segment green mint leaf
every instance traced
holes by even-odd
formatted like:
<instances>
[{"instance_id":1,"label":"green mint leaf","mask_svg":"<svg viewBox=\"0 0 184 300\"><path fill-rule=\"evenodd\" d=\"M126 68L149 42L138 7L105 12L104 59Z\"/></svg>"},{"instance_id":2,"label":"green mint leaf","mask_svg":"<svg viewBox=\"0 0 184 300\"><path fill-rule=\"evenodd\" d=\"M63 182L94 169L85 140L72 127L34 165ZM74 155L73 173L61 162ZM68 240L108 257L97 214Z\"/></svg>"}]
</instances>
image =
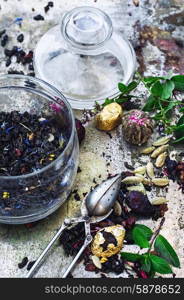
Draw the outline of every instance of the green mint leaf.
<instances>
[{"instance_id":1,"label":"green mint leaf","mask_svg":"<svg viewBox=\"0 0 184 300\"><path fill-rule=\"evenodd\" d=\"M175 126L174 127L175 136L177 139L172 143L177 143L183 141L184 133L184 115L182 115Z\"/></svg>"},{"instance_id":2,"label":"green mint leaf","mask_svg":"<svg viewBox=\"0 0 184 300\"><path fill-rule=\"evenodd\" d=\"M154 248L159 255L160 256L166 260L167 262L175 267L179 268L180 266L180 262L178 257L175 251L169 243L162 235L158 235L155 241Z\"/></svg>"},{"instance_id":3,"label":"green mint leaf","mask_svg":"<svg viewBox=\"0 0 184 300\"><path fill-rule=\"evenodd\" d=\"M135 224L133 229L139 229L140 233L141 232L149 241L153 233L151 229L148 227L142 224Z\"/></svg>"},{"instance_id":4,"label":"green mint leaf","mask_svg":"<svg viewBox=\"0 0 184 300\"><path fill-rule=\"evenodd\" d=\"M122 83L118 83L118 88L121 92L123 94L127 93L128 90L126 85Z\"/></svg>"},{"instance_id":5,"label":"green mint leaf","mask_svg":"<svg viewBox=\"0 0 184 300\"><path fill-rule=\"evenodd\" d=\"M132 236L135 243L136 244L139 246L141 247L139 248L149 248L149 243L148 241L142 233L140 233L138 229L136 229L132 231Z\"/></svg>"},{"instance_id":6,"label":"green mint leaf","mask_svg":"<svg viewBox=\"0 0 184 300\"><path fill-rule=\"evenodd\" d=\"M134 81L132 81L129 85L128 83L127 89L128 93L133 90L138 86L138 82Z\"/></svg>"},{"instance_id":7,"label":"green mint leaf","mask_svg":"<svg viewBox=\"0 0 184 300\"><path fill-rule=\"evenodd\" d=\"M126 102L130 100L132 98L128 95L129 96L124 96L121 94L116 100L115 98L115 102L119 104L125 103Z\"/></svg>"},{"instance_id":8,"label":"green mint leaf","mask_svg":"<svg viewBox=\"0 0 184 300\"><path fill-rule=\"evenodd\" d=\"M102 105L103 107L114 102L114 99L110 99L109 98L105 99L105 101Z\"/></svg>"},{"instance_id":9,"label":"green mint leaf","mask_svg":"<svg viewBox=\"0 0 184 300\"><path fill-rule=\"evenodd\" d=\"M132 237L135 243L136 244L140 246L142 248L149 248L149 242L148 242L152 235L152 230L144 225L140 224L136 224L132 230Z\"/></svg>"},{"instance_id":10,"label":"green mint leaf","mask_svg":"<svg viewBox=\"0 0 184 300\"><path fill-rule=\"evenodd\" d=\"M163 89L163 85L159 82L161 81L157 81L152 85L151 90L151 92L153 96L162 98Z\"/></svg>"},{"instance_id":11,"label":"green mint leaf","mask_svg":"<svg viewBox=\"0 0 184 300\"><path fill-rule=\"evenodd\" d=\"M180 108L179 112L184 112L184 107L183 107L181 108Z\"/></svg>"},{"instance_id":12,"label":"green mint leaf","mask_svg":"<svg viewBox=\"0 0 184 300\"><path fill-rule=\"evenodd\" d=\"M158 97L162 99L168 99L172 96L172 92L173 92L175 86L172 80L167 80L163 83L159 82L161 81L157 81L152 85L151 90L151 92L153 96Z\"/></svg>"},{"instance_id":13,"label":"green mint leaf","mask_svg":"<svg viewBox=\"0 0 184 300\"><path fill-rule=\"evenodd\" d=\"M178 125L178 122L177 125L173 126L173 129L176 131L183 131L184 127L184 124Z\"/></svg>"},{"instance_id":14,"label":"green mint leaf","mask_svg":"<svg viewBox=\"0 0 184 300\"><path fill-rule=\"evenodd\" d=\"M143 79L143 83L149 88L157 81L161 80L159 79L165 79L162 77L156 77L150 76L148 77L144 77Z\"/></svg>"},{"instance_id":15,"label":"green mint leaf","mask_svg":"<svg viewBox=\"0 0 184 300\"><path fill-rule=\"evenodd\" d=\"M162 258L155 255L152 255L151 253L150 257L151 263L151 268L154 269L152 270L161 274L168 274L173 273L172 269L171 268L165 259Z\"/></svg>"},{"instance_id":16,"label":"green mint leaf","mask_svg":"<svg viewBox=\"0 0 184 300\"><path fill-rule=\"evenodd\" d=\"M176 141L171 142L174 144L174 143L178 143L184 140L184 136L180 138L175 140Z\"/></svg>"},{"instance_id":17,"label":"green mint leaf","mask_svg":"<svg viewBox=\"0 0 184 300\"><path fill-rule=\"evenodd\" d=\"M184 91L184 75L175 75L177 76L174 76L170 79L174 82L175 88L175 90L182 91Z\"/></svg>"},{"instance_id":18,"label":"green mint leaf","mask_svg":"<svg viewBox=\"0 0 184 300\"><path fill-rule=\"evenodd\" d=\"M122 95L127 94L133 90L138 86L138 82L134 81L132 81L132 82L127 85L129 86L126 86L126 85L122 83L118 83L118 87L122 94Z\"/></svg>"},{"instance_id":19,"label":"green mint leaf","mask_svg":"<svg viewBox=\"0 0 184 300\"><path fill-rule=\"evenodd\" d=\"M150 255L143 255L142 259L141 257L141 262L142 266L141 264L141 269L146 272L149 273L151 269L151 260L149 256Z\"/></svg>"},{"instance_id":20,"label":"green mint leaf","mask_svg":"<svg viewBox=\"0 0 184 300\"><path fill-rule=\"evenodd\" d=\"M172 95L173 89L174 91L175 86L174 82L171 80L166 80L166 82L162 84L163 89L161 97L163 99L169 99Z\"/></svg>"},{"instance_id":21,"label":"green mint leaf","mask_svg":"<svg viewBox=\"0 0 184 300\"><path fill-rule=\"evenodd\" d=\"M156 99L153 95L150 95L147 100L147 101L142 110L145 111L150 112L155 108L155 104L157 100Z\"/></svg>"},{"instance_id":22,"label":"green mint leaf","mask_svg":"<svg viewBox=\"0 0 184 300\"><path fill-rule=\"evenodd\" d=\"M182 116L181 116L177 123L177 126L180 126L184 124L184 115Z\"/></svg>"},{"instance_id":23,"label":"green mint leaf","mask_svg":"<svg viewBox=\"0 0 184 300\"><path fill-rule=\"evenodd\" d=\"M142 258L142 255L133 253L126 252L122 252L121 254L122 258L123 258L128 261L133 262L135 262L141 259L139 258Z\"/></svg>"}]
</instances>

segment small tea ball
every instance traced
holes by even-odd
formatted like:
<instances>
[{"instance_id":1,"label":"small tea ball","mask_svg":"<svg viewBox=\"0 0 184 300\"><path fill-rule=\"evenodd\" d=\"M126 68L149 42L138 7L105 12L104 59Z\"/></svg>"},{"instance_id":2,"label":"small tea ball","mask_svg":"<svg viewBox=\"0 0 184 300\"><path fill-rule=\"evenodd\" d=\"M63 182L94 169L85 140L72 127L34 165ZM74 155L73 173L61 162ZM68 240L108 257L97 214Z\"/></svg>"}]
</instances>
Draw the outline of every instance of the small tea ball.
<instances>
[{"instance_id":1,"label":"small tea ball","mask_svg":"<svg viewBox=\"0 0 184 300\"><path fill-rule=\"evenodd\" d=\"M92 243L91 249L92 253L98 257L102 257L101 262L105 262L107 260L106 258L116 254L122 249L125 234L125 230L123 226L119 225L116 225L112 226L106 227L98 231L93 240Z\"/></svg>"},{"instance_id":2,"label":"small tea ball","mask_svg":"<svg viewBox=\"0 0 184 300\"><path fill-rule=\"evenodd\" d=\"M122 122L122 127L124 139L128 142L135 145L141 145L147 142L147 141L153 132L154 125L154 121L144 112L139 110L132 110L123 115Z\"/></svg>"},{"instance_id":3,"label":"small tea ball","mask_svg":"<svg viewBox=\"0 0 184 300\"><path fill-rule=\"evenodd\" d=\"M120 123L121 125L122 116L123 112L122 108L119 104L114 102L114 103L109 104L104 107L101 112L96 115L95 120L96 124L96 128L97 128L104 131L109 131L113 129L119 125Z\"/></svg>"}]
</instances>

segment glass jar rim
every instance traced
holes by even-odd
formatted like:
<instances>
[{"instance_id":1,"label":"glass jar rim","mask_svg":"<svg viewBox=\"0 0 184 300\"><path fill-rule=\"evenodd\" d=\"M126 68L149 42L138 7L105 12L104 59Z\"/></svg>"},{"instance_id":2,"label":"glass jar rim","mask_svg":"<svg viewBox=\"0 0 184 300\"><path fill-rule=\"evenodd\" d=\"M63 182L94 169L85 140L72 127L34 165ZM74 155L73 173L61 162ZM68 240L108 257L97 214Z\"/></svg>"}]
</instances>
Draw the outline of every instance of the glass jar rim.
<instances>
[{"instance_id":1,"label":"glass jar rim","mask_svg":"<svg viewBox=\"0 0 184 300\"><path fill-rule=\"evenodd\" d=\"M111 20L109 16L102 10L101 9L89 6L79 6L81 7L77 7L71 10L66 12L63 17L60 24L61 32L61 33L66 41L68 41L74 48L76 47L81 50L86 50L86 46L80 43L75 42L71 39L69 38L67 33L65 30L68 23L71 17L74 13L81 12L87 10L91 10L93 13L93 11L99 14L107 22L109 26L109 30L105 39L102 41L94 45L92 44L87 46L88 51L91 50L93 50L104 46L105 43L111 38L113 31L112 21Z\"/></svg>"},{"instance_id":2,"label":"glass jar rim","mask_svg":"<svg viewBox=\"0 0 184 300\"><path fill-rule=\"evenodd\" d=\"M66 153L68 149L74 138L75 128L75 121L71 105L70 104L64 95L56 88L47 82L43 80L38 78L20 74L0 74L0 90L3 88L7 88L10 86L1 86L1 80L8 79L8 78L13 79L23 79L32 81L41 85L47 87L55 92L62 100L66 106L71 118L72 126L71 133L66 145L64 149L60 155L53 161L44 167L38 170L24 175L8 176L0 176L0 179L9 180L24 179L31 178L31 177L42 173L46 171L60 160L61 156ZM60 105L60 103L55 99L52 100L58 105ZM23 89L26 87L22 86L18 87Z\"/></svg>"}]
</instances>

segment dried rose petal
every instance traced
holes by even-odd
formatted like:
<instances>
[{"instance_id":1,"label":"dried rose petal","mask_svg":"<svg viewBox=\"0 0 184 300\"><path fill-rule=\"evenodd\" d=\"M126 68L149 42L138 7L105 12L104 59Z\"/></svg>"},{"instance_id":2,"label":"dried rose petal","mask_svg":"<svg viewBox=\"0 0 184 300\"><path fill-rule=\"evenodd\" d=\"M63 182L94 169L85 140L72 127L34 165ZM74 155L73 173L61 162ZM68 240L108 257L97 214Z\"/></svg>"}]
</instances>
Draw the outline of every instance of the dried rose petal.
<instances>
[{"instance_id":1,"label":"dried rose petal","mask_svg":"<svg viewBox=\"0 0 184 300\"><path fill-rule=\"evenodd\" d=\"M79 141L80 144L84 139L85 137L85 129L80 120L76 119L75 118L75 123L78 137Z\"/></svg>"},{"instance_id":2,"label":"dried rose petal","mask_svg":"<svg viewBox=\"0 0 184 300\"><path fill-rule=\"evenodd\" d=\"M141 269L138 273L138 274L140 278L145 278L143 279L149 278L148 274L144 271L142 270Z\"/></svg>"},{"instance_id":3,"label":"dried rose petal","mask_svg":"<svg viewBox=\"0 0 184 300\"><path fill-rule=\"evenodd\" d=\"M51 103L53 104L50 104L50 108L55 112L57 112L55 113L61 112L61 107L55 103Z\"/></svg>"},{"instance_id":4,"label":"dried rose petal","mask_svg":"<svg viewBox=\"0 0 184 300\"><path fill-rule=\"evenodd\" d=\"M90 263L86 265L85 268L86 271L94 272L96 270L96 266L92 263Z\"/></svg>"}]
</instances>

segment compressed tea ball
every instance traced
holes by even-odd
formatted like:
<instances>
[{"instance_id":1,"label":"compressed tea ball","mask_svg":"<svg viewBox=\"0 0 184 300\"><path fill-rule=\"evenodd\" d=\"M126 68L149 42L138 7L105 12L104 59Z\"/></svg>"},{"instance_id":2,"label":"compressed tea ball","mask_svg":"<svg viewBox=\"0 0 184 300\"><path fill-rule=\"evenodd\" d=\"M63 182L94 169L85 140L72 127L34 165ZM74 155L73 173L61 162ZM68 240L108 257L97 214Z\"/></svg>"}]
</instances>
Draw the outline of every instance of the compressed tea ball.
<instances>
[{"instance_id":1,"label":"compressed tea ball","mask_svg":"<svg viewBox=\"0 0 184 300\"><path fill-rule=\"evenodd\" d=\"M96 124L96 128L97 128L104 131L109 131L113 129L120 124L121 124L122 116L123 113L122 108L118 103L113 103L106 105L102 110L102 111L96 115L95 120Z\"/></svg>"},{"instance_id":2,"label":"compressed tea ball","mask_svg":"<svg viewBox=\"0 0 184 300\"><path fill-rule=\"evenodd\" d=\"M123 226L119 225L116 225L112 226L106 227L98 231L94 238L92 242L91 250L93 254L97 256L102 258L101 262L105 262L107 259L107 257L109 257L118 253L122 248L125 234L125 230Z\"/></svg>"},{"instance_id":3,"label":"compressed tea ball","mask_svg":"<svg viewBox=\"0 0 184 300\"><path fill-rule=\"evenodd\" d=\"M144 112L139 110L132 110L123 115L122 122L122 127L124 139L128 142L135 145L141 145L147 142L147 141L153 132L154 124L153 120Z\"/></svg>"}]
</instances>

